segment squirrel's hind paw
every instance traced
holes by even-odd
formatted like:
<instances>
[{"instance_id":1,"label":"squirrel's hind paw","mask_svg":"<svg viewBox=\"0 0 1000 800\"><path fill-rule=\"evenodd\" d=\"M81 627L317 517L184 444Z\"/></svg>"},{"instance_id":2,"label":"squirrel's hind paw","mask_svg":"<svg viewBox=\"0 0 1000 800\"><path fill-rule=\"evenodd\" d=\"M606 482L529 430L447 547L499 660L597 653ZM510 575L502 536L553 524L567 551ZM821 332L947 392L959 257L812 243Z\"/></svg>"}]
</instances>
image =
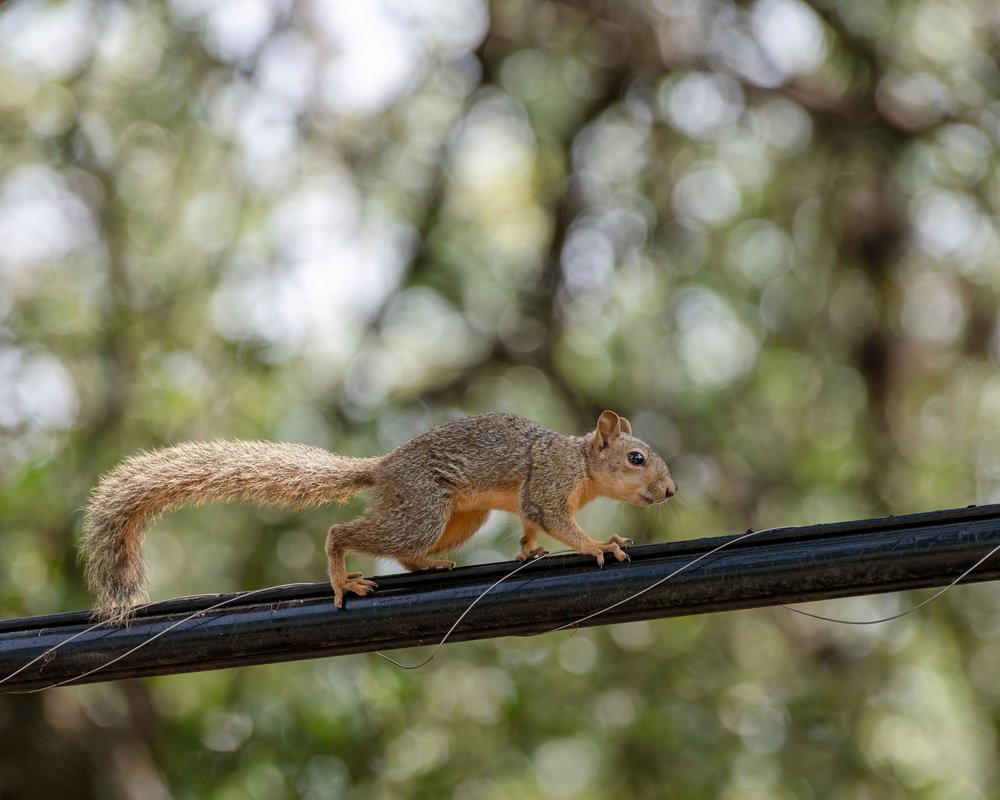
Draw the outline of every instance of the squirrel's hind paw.
<instances>
[{"instance_id":1,"label":"squirrel's hind paw","mask_svg":"<svg viewBox=\"0 0 1000 800\"><path fill-rule=\"evenodd\" d=\"M451 570L456 566L456 562L449 560L428 559L420 556L414 556L409 558L397 558L400 564L409 571L446 570Z\"/></svg>"},{"instance_id":2,"label":"squirrel's hind paw","mask_svg":"<svg viewBox=\"0 0 1000 800\"><path fill-rule=\"evenodd\" d=\"M534 559L548 554L549 551L542 547L538 547L531 549L523 549L515 556L515 560L522 562L530 559Z\"/></svg>"},{"instance_id":3,"label":"squirrel's hind paw","mask_svg":"<svg viewBox=\"0 0 1000 800\"><path fill-rule=\"evenodd\" d=\"M344 592L350 592L360 596L364 596L374 591L379 586L376 582L362 577L362 573L357 572L347 573L347 579L340 585L334 584L333 587L335 604L338 609L343 608Z\"/></svg>"}]
</instances>

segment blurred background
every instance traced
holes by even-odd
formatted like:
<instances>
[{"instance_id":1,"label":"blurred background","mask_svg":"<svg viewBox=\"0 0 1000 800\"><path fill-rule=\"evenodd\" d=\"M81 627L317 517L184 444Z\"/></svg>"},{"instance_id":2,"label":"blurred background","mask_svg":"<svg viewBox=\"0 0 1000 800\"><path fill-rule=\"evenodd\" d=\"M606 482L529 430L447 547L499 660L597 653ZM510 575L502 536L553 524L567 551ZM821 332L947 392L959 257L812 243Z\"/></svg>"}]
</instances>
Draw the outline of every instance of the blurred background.
<instances>
[{"instance_id":1,"label":"blurred background","mask_svg":"<svg viewBox=\"0 0 1000 800\"><path fill-rule=\"evenodd\" d=\"M193 438L243 437L302 441L353 455L379 454L446 417L495 409L517 412L568 434L588 431L603 407L617 410L672 463L681 495L656 511L597 502L582 515L586 529L648 542L992 502L1000 499L1000 175L1000 15L992 0L646 0L639 2L248 0L146 2L11 0L0 9L0 610L10 618L89 607L75 556L83 504L98 476L131 451ZM768 609L449 646L426 668L408 673L370 655L0 697L0 796L7 798L602 798L995 798L1000 717L1000 591L986 585L957 588L915 615L859 630ZM159 523L146 542L154 599L325 579L325 527L362 511L364 500L301 515L235 505L179 512ZM499 514L459 557L463 563L509 559L518 548L514 521ZM841 617L874 618L905 609L926 594L831 601L813 609ZM397 569L356 559L366 573Z\"/></svg>"}]
</instances>

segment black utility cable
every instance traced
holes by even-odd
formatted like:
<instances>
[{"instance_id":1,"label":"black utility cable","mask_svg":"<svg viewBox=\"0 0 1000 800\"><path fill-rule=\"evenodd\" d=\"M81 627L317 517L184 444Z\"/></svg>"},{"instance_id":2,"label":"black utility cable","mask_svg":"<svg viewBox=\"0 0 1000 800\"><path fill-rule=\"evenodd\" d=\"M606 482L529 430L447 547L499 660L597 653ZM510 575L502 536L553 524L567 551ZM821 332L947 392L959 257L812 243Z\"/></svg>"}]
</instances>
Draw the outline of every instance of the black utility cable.
<instances>
[{"instance_id":1,"label":"black utility cable","mask_svg":"<svg viewBox=\"0 0 1000 800\"><path fill-rule=\"evenodd\" d=\"M265 589L246 594L201 596L155 603L141 609L128 627L92 626L88 611L0 621L0 692L23 691L65 682L94 682L436 644L476 599L483 596L452 632L449 641L544 633L584 618L587 626L947 585L1000 544L1000 504L867 520L768 530L757 536L717 537L629 548L631 561L596 567L593 558L572 554L550 556L528 565L501 582L517 565L502 563L459 568L452 571L380 577L378 592L366 597L349 597L342 612L333 607L330 587L324 583ZM986 559L963 582L1000 579L1000 555ZM136 647L171 626L176 627L145 646Z\"/></svg>"}]
</instances>

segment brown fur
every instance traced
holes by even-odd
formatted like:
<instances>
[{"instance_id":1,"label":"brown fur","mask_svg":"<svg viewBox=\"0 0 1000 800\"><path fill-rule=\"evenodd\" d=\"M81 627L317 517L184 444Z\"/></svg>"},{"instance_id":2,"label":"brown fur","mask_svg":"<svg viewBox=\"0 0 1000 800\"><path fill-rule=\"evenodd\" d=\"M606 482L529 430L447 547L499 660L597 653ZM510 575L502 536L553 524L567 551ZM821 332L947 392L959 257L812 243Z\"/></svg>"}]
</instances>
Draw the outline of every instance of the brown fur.
<instances>
[{"instance_id":1,"label":"brown fur","mask_svg":"<svg viewBox=\"0 0 1000 800\"><path fill-rule=\"evenodd\" d=\"M626 540L614 535L604 543L592 540L575 524L575 512L599 495L643 505L664 501L677 491L665 463L646 444L632 436L628 420L606 410L601 416L595 431L585 436L564 436L516 415L495 413L452 420L411 439L381 458L350 458L305 445L239 441L184 444L132 456L107 475L95 487L86 515L82 554L98 617L126 620L133 606L145 598L146 582L141 553L144 528L164 512L186 505L237 500L286 507L307 507L345 501L364 488L372 489L372 504L367 516L330 527L326 547L336 604L342 606L344 591L367 595L376 585L344 567L348 551L395 558L408 570L450 568L455 562L425 558L457 548L475 533L493 508L519 514L524 527L520 560L545 553L535 542L541 531L603 563L605 552L624 561ZM643 453L645 464L635 467L626 456L634 450Z\"/></svg>"}]
</instances>

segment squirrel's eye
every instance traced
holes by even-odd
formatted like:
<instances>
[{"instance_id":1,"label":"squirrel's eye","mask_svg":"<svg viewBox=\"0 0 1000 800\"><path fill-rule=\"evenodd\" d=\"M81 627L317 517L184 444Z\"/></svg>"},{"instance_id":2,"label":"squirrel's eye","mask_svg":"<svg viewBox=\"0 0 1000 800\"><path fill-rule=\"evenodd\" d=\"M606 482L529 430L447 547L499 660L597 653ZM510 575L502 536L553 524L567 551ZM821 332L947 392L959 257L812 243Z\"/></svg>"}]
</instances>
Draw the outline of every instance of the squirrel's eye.
<instances>
[{"instance_id":1,"label":"squirrel's eye","mask_svg":"<svg viewBox=\"0 0 1000 800\"><path fill-rule=\"evenodd\" d=\"M627 454L627 458L630 463L634 465L640 466L644 464L645 460L644 455L640 452L636 451L632 451Z\"/></svg>"}]
</instances>

